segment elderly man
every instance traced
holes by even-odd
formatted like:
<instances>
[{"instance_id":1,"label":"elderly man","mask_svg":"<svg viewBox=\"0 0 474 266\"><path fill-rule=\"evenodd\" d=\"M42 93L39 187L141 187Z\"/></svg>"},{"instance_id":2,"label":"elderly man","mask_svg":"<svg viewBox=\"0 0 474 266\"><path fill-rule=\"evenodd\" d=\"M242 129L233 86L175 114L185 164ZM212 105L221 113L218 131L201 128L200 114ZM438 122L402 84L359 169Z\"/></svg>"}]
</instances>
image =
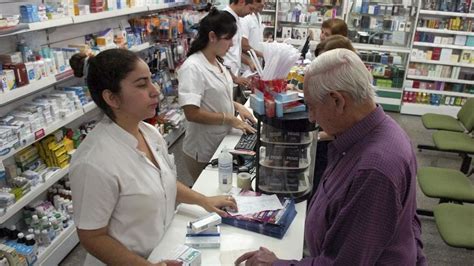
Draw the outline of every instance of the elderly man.
<instances>
[{"instance_id":1,"label":"elderly man","mask_svg":"<svg viewBox=\"0 0 474 266\"><path fill-rule=\"evenodd\" d=\"M356 53L345 49L336 49L324 53L312 62L305 75L304 90L310 120L320 124L328 134L335 136L335 140L329 145L329 163L316 192L309 205L305 226L305 240L311 256L298 261L279 260L272 252L265 248L242 255L235 263L246 261L246 265L420 265L427 264L422 250L420 222L416 214L416 158L408 137L398 124L383 112L382 108L374 103L374 91L372 85L372 77Z\"/></svg>"}]
</instances>

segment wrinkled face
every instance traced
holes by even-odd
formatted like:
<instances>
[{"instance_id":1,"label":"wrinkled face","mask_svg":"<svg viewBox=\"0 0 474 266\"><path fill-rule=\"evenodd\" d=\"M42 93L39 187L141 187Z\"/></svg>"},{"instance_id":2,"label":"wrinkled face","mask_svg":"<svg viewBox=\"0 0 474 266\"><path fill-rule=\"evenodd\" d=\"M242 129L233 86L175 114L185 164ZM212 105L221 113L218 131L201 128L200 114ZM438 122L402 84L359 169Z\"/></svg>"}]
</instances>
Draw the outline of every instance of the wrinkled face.
<instances>
[{"instance_id":1,"label":"wrinkled face","mask_svg":"<svg viewBox=\"0 0 474 266\"><path fill-rule=\"evenodd\" d=\"M323 28L321 29L320 40L323 41L328 37L332 35L331 30L332 29L327 28Z\"/></svg>"},{"instance_id":2,"label":"wrinkled face","mask_svg":"<svg viewBox=\"0 0 474 266\"><path fill-rule=\"evenodd\" d=\"M159 89L152 83L151 74L148 66L143 60L138 60L134 69L120 83L121 89L117 101L117 107L114 111L117 117L120 115L129 117L140 121L155 116L159 101Z\"/></svg>"},{"instance_id":3,"label":"wrinkled face","mask_svg":"<svg viewBox=\"0 0 474 266\"><path fill-rule=\"evenodd\" d=\"M333 94L338 92L332 92L323 97L321 101L310 96L309 90L314 90L317 88L309 88L309 86L304 86L304 96L305 100L308 110L308 118L310 122L316 123L326 132L331 135L337 134L337 101ZM306 78L305 83L306 85Z\"/></svg>"}]
</instances>

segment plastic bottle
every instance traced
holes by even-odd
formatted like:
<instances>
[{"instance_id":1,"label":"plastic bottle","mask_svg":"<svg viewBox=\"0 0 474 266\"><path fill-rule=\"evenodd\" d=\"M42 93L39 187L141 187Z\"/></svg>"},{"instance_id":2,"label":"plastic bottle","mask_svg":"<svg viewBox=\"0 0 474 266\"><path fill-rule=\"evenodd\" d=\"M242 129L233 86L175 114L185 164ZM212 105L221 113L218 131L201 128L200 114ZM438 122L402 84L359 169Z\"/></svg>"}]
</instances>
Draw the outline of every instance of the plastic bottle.
<instances>
[{"instance_id":1,"label":"plastic bottle","mask_svg":"<svg viewBox=\"0 0 474 266\"><path fill-rule=\"evenodd\" d=\"M47 230L45 229L41 231L41 241L44 246L48 246L51 242L51 239L49 234Z\"/></svg>"},{"instance_id":2,"label":"plastic bottle","mask_svg":"<svg viewBox=\"0 0 474 266\"><path fill-rule=\"evenodd\" d=\"M232 187L232 161L233 159L227 148L224 148L218 158L218 162L219 184L219 189L223 192L229 192Z\"/></svg>"},{"instance_id":3,"label":"plastic bottle","mask_svg":"<svg viewBox=\"0 0 474 266\"><path fill-rule=\"evenodd\" d=\"M22 244L26 243L26 240L24 234L20 232L20 233L17 234L17 243Z\"/></svg>"}]
</instances>

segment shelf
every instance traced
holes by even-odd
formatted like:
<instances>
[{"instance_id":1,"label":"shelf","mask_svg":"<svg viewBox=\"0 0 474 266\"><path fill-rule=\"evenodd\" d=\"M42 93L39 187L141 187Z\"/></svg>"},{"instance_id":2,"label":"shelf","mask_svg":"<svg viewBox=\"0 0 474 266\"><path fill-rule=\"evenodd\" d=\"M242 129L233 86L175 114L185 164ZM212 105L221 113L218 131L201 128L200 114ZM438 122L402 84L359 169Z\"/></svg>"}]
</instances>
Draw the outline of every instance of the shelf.
<instances>
[{"instance_id":1,"label":"shelf","mask_svg":"<svg viewBox=\"0 0 474 266\"><path fill-rule=\"evenodd\" d=\"M109 18L122 16L131 14L144 12L148 11L148 6L143 6L145 7L139 7L122 9L109 11L105 11L97 13L93 13L85 15L76 16L72 17L73 23L76 24L88 22L105 19Z\"/></svg>"},{"instance_id":2,"label":"shelf","mask_svg":"<svg viewBox=\"0 0 474 266\"><path fill-rule=\"evenodd\" d=\"M431 15L442 16L448 16L461 17L474 18L474 13L468 13L454 12L450 12L431 10L421 10L420 9L419 14Z\"/></svg>"},{"instance_id":3,"label":"shelf","mask_svg":"<svg viewBox=\"0 0 474 266\"><path fill-rule=\"evenodd\" d=\"M57 79L53 76L49 76L51 77L46 77L36 81L24 86L13 89L15 90L8 91L2 94L0 94L0 106L4 105L15 100L23 97L33 93L49 87L55 84Z\"/></svg>"},{"instance_id":4,"label":"shelf","mask_svg":"<svg viewBox=\"0 0 474 266\"><path fill-rule=\"evenodd\" d=\"M86 113L87 113L97 108L97 105L92 101L88 103L83 106L83 112Z\"/></svg>"},{"instance_id":5,"label":"shelf","mask_svg":"<svg viewBox=\"0 0 474 266\"><path fill-rule=\"evenodd\" d=\"M435 60L431 60L415 59L410 59L410 62L419 63L431 64L442 65L456 66L461 67L470 68L474 68L474 64L467 63L451 62Z\"/></svg>"},{"instance_id":6,"label":"shelf","mask_svg":"<svg viewBox=\"0 0 474 266\"><path fill-rule=\"evenodd\" d=\"M435 29L423 27L419 27L418 26L417 31L422 32L426 32L444 34L450 34L461 35L474 36L474 32L460 31L449 30L441 29Z\"/></svg>"},{"instance_id":7,"label":"shelf","mask_svg":"<svg viewBox=\"0 0 474 266\"><path fill-rule=\"evenodd\" d=\"M406 88L403 90L413 92L419 92L432 94L436 94L452 96L463 97L468 97L466 98L474 97L474 94L469 93L465 93L449 91L432 90L426 89L410 88Z\"/></svg>"},{"instance_id":8,"label":"shelf","mask_svg":"<svg viewBox=\"0 0 474 266\"><path fill-rule=\"evenodd\" d=\"M394 92L402 92L402 88L392 88L382 87L378 87L374 85L375 91L379 91Z\"/></svg>"},{"instance_id":9,"label":"shelf","mask_svg":"<svg viewBox=\"0 0 474 266\"><path fill-rule=\"evenodd\" d=\"M38 141L48 135L54 132L60 128L66 125L80 117L84 114L83 109L78 109L70 114L64 118L56 121L46 127L39 130L32 134L32 137L23 143L20 147L8 149L10 150L4 154L0 156L0 162L7 158L11 156L28 146ZM35 138L35 134L40 133L38 137Z\"/></svg>"},{"instance_id":10,"label":"shelf","mask_svg":"<svg viewBox=\"0 0 474 266\"><path fill-rule=\"evenodd\" d=\"M413 45L414 46L430 47L441 48L462 49L460 50L474 50L474 46L464 46L458 45L442 44L423 42L414 42Z\"/></svg>"},{"instance_id":11,"label":"shelf","mask_svg":"<svg viewBox=\"0 0 474 266\"><path fill-rule=\"evenodd\" d=\"M282 170L303 170L309 167L310 166L309 162L305 164L301 162L298 163L302 166L296 167L278 166L274 166L270 165L265 161L267 160L262 160L259 162L261 166L268 168Z\"/></svg>"},{"instance_id":12,"label":"shelf","mask_svg":"<svg viewBox=\"0 0 474 266\"><path fill-rule=\"evenodd\" d=\"M275 26L267 25L265 25L264 28L275 28Z\"/></svg>"},{"instance_id":13,"label":"shelf","mask_svg":"<svg viewBox=\"0 0 474 266\"><path fill-rule=\"evenodd\" d=\"M79 238L76 232L77 230L74 223L69 223L69 226L58 235L60 236L56 236L49 246L45 247L39 247L38 250L39 254L35 265L58 265L62 260L79 242Z\"/></svg>"},{"instance_id":14,"label":"shelf","mask_svg":"<svg viewBox=\"0 0 474 266\"><path fill-rule=\"evenodd\" d=\"M57 170L51 174L46 178L44 183L41 183L34 187L32 187L30 192L29 192L12 205L7 207L4 215L0 217L0 224L3 224L5 222L33 200L38 196L49 188L49 187L68 174L69 167Z\"/></svg>"},{"instance_id":15,"label":"shelf","mask_svg":"<svg viewBox=\"0 0 474 266\"><path fill-rule=\"evenodd\" d=\"M164 136L164 138L168 146L168 148L172 146L184 133L187 126L185 121L181 121L180 125L178 128L174 129L170 132Z\"/></svg>"},{"instance_id":16,"label":"shelf","mask_svg":"<svg viewBox=\"0 0 474 266\"><path fill-rule=\"evenodd\" d=\"M149 42L145 42L145 43L131 47L131 48L128 49L131 51L136 52L140 52L147 49L151 47L150 43Z\"/></svg>"},{"instance_id":17,"label":"shelf","mask_svg":"<svg viewBox=\"0 0 474 266\"><path fill-rule=\"evenodd\" d=\"M464 80L458 79L444 78L440 77L422 76L409 75L408 74L407 79L414 79L423 80L434 81L447 82L454 83L465 84L474 85L474 81Z\"/></svg>"},{"instance_id":18,"label":"shelf","mask_svg":"<svg viewBox=\"0 0 474 266\"><path fill-rule=\"evenodd\" d=\"M411 53L411 49L404 47L400 47L384 45L367 44L357 43L352 43L353 47L358 50L362 50L379 51L393 52L402 53L408 54Z\"/></svg>"},{"instance_id":19,"label":"shelf","mask_svg":"<svg viewBox=\"0 0 474 266\"><path fill-rule=\"evenodd\" d=\"M458 112L461 108L460 106L456 106L440 105L439 106L426 104L410 103L403 103L401 107L401 111L400 111L402 114L421 115L428 113L433 113L449 115L456 117Z\"/></svg>"},{"instance_id":20,"label":"shelf","mask_svg":"<svg viewBox=\"0 0 474 266\"><path fill-rule=\"evenodd\" d=\"M67 17L51 20L40 22L25 24L20 24L16 27L20 30L11 32L4 34L0 34L0 38L13 35L29 32L70 25L94 21L116 17L118 17L137 13L141 13L149 11L158 11L171 8L186 6L190 4L186 3L174 3L160 4L140 7L128 8L110 11L105 11L97 13L93 13L86 15ZM29 27L26 29L22 28Z\"/></svg>"},{"instance_id":21,"label":"shelf","mask_svg":"<svg viewBox=\"0 0 474 266\"><path fill-rule=\"evenodd\" d=\"M385 97L375 96L375 102L381 104L395 105L399 106L401 104L401 100L400 98L394 99L396 98L389 98Z\"/></svg>"},{"instance_id":22,"label":"shelf","mask_svg":"<svg viewBox=\"0 0 474 266\"><path fill-rule=\"evenodd\" d=\"M264 12L268 12L266 13L271 12L275 13L277 11L275 10L264 9L264 10L261 11Z\"/></svg>"}]
</instances>

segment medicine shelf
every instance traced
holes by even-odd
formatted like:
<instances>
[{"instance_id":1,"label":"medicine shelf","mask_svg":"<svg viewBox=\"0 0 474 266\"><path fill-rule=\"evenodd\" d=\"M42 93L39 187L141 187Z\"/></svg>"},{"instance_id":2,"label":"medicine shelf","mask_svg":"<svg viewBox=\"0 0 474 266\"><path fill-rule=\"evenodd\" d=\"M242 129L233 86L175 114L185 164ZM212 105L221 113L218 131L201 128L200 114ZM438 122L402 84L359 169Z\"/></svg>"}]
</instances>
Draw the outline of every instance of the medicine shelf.
<instances>
[{"instance_id":1,"label":"medicine shelf","mask_svg":"<svg viewBox=\"0 0 474 266\"><path fill-rule=\"evenodd\" d=\"M84 113L87 113L91 111L96 109L97 107L97 105L93 102L92 101L88 103L83 106L83 109Z\"/></svg>"},{"instance_id":2,"label":"medicine shelf","mask_svg":"<svg viewBox=\"0 0 474 266\"><path fill-rule=\"evenodd\" d=\"M413 45L414 46L430 47L441 48L446 48L466 50L474 50L474 46L463 46L459 45L443 44L434 43L422 42L414 42Z\"/></svg>"},{"instance_id":3,"label":"medicine shelf","mask_svg":"<svg viewBox=\"0 0 474 266\"><path fill-rule=\"evenodd\" d=\"M269 13L272 12L273 13L277 11L275 10L264 9L264 10L261 11L264 12Z\"/></svg>"},{"instance_id":4,"label":"medicine shelf","mask_svg":"<svg viewBox=\"0 0 474 266\"><path fill-rule=\"evenodd\" d=\"M427 93L432 94L436 94L452 96L463 97L468 97L466 98L474 97L474 94L468 93L456 92L450 91L432 90L427 89L409 88L405 88L405 91L416 92Z\"/></svg>"},{"instance_id":5,"label":"medicine shelf","mask_svg":"<svg viewBox=\"0 0 474 266\"><path fill-rule=\"evenodd\" d=\"M39 247L38 250L39 254L35 265L57 265L61 262L64 257L63 254L68 254L79 242L78 236L76 232L77 230L74 223L69 223L69 226L58 235L53 240L47 247Z\"/></svg>"},{"instance_id":6,"label":"medicine shelf","mask_svg":"<svg viewBox=\"0 0 474 266\"><path fill-rule=\"evenodd\" d=\"M127 15L131 14L144 12L148 11L148 6L143 6L145 7L138 7L122 9L109 11L105 11L101 12L88 14L86 15L74 16L72 17L74 24L89 22L99 20L115 17Z\"/></svg>"},{"instance_id":7,"label":"medicine shelf","mask_svg":"<svg viewBox=\"0 0 474 266\"><path fill-rule=\"evenodd\" d=\"M45 128L40 129L35 132L31 134L32 136L18 147L16 148L10 148L10 150L3 155L0 156L0 162L7 158L14 155L21 150L34 143L40 140L46 136L54 132L60 128L66 125L80 117L85 113L82 108L71 113L67 116L62 119L56 121L49 125Z\"/></svg>"},{"instance_id":8,"label":"medicine shelf","mask_svg":"<svg viewBox=\"0 0 474 266\"><path fill-rule=\"evenodd\" d=\"M431 60L415 59L411 59L410 62L419 63L431 64L442 65L455 66L469 68L474 68L474 62L473 64L467 63L452 62L435 60Z\"/></svg>"},{"instance_id":9,"label":"medicine shelf","mask_svg":"<svg viewBox=\"0 0 474 266\"><path fill-rule=\"evenodd\" d=\"M147 49L151 47L150 43L149 42L145 42L145 43L131 47L131 48L128 49L131 51L136 52L140 52Z\"/></svg>"},{"instance_id":10,"label":"medicine shelf","mask_svg":"<svg viewBox=\"0 0 474 266\"><path fill-rule=\"evenodd\" d=\"M458 79L444 78L440 77L424 76L408 75L407 78L408 79L426 80L430 81L434 81L447 82L454 83L465 84L474 85L474 81Z\"/></svg>"},{"instance_id":11,"label":"medicine shelf","mask_svg":"<svg viewBox=\"0 0 474 266\"><path fill-rule=\"evenodd\" d=\"M442 16L464 17L469 18L474 18L474 13L468 13L454 12L450 12L431 10L421 10L420 9L419 14L431 15Z\"/></svg>"},{"instance_id":12,"label":"medicine shelf","mask_svg":"<svg viewBox=\"0 0 474 266\"><path fill-rule=\"evenodd\" d=\"M67 167L62 169L58 169L51 173L45 178L45 182L32 187L30 192L29 192L13 204L7 207L4 215L0 217L0 224L3 224L5 222L33 200L55 183L62 178L68 174L69 167Z\"/></svg>"},{"instance_id":13,"label":"medicine shelf","mask_svg":"<svg viewBox=\"0 0 474 266\"><path fill-rule=\"evenodd\" d=\"M72 77L72 74L60 79L53 76L46 77L39 80L33 82L27 85L19 87L7 92L0 93L0 106L1 106L24 97L28 95L55 85L56 83L64 81Z\"/></svg>"},{"instance_id":14,"label":"medicine shelf","mask_svg":"<svg viewBox=\"0 0 474 266\"><path fill-rule=\"evenodd\" d=\"M460 31L451 30L443 29L436 29L423 27L419 27L418 26L417 31L422 32L426 32L444 34L450 34L461 35L474 36L474 32Z\"/></svg>"},{"instance_id":15,"label":"medicine shelf","mask_svg":"<svg viewBox=\"0 0 474 266\"><path fill-rule=\"evenodd\" d=\"M432 113L448 115L455 117L457 116L457 114L461 108L460 106L436 105L423 104L415 103L403 103L401 107L401 111L400 111L402 114L421 115L428 113Z\"/></svg>"},{"instance_id":16,"label":"medicine shelf","mask_svg":"<svg viewBox=\"0 0 474 266\"><path fill-rule=\"evenodd\" d=\"M401 102L401 98L389 98L385 97L375 96L375 99L376 103L382 104L395 105L399 106Z\"/></svg>"},{"instance_id":17,"label":"medicine shelf","mask_svg":"<svg viewBox=\"0 0 474 266\"><path fill-rule=\"evenodd\" d=\"M139 7L119 9L120 10L106 11L78 16L66 17L40 22L30 23L26 24L28 27L28 29L23 29L5 34L0 34L0 38L33 31L37 31L52 28L65 26L69 25L95 21L110 18L117 17L150 11L158 11L171 8L179 7L183 7L189 5L188 3L165 3L167 4L162 4Z\"/></svg>"}]
</instances>

